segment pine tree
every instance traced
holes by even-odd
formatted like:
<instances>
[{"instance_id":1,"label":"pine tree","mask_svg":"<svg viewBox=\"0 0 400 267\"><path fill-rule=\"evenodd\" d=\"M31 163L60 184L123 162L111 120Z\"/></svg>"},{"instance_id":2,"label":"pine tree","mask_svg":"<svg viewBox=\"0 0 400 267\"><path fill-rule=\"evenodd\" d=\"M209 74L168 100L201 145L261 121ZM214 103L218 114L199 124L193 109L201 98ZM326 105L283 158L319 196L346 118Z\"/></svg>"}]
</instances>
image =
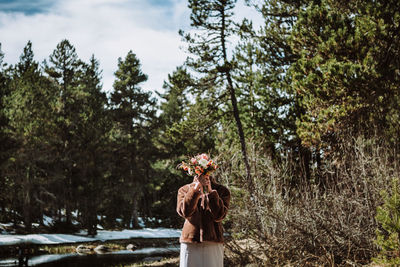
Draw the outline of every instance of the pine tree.
<instances>
[{"instance_id":1,"label":"pine tree","mask_svg":"<svg viewBox=\"0 0 400 267\"><path fill-rule=\"evenodd\" d=\"M45 71L51 80L53 80L58 90L57 95L58 97L56 105L56 128L54 132L56 137L53 138L54 146L58 151L56 152L57 160L55 170L57 172L56 176L60 178L58 183L53 185L57 193L58 198L59 220L60 222L65 220L66 224L61 227L71 227L71 211L76 208L76 197L77 187L83 182L75 175L77 171L76 165L81 151L78 147L81 145L76 137L83 107L79 99L82 98L82 89L79 85L79 78L78 71L81 71L82 63L79 59L74 47L68 40L62 40L57 46L49 58L49 62L45 61L44 64ZM62 210L65 209L65 218L64 216Z\"/></svg>"},{"instance_id":2,"label":"pine tree","mask_svg":"<svg viewBox=\"0 0 400 267\"><path fill-rule=\"evenodd\" d=\"M10 134L9 133L9 127L10 129L9 121L6 115L6 106L5 99L9 96L10 82L11 78L10 77L9 70L3 62L4 55L1 49L1 42L0 45L0 187L6 189L9 185L9 181L6 177L4 169L5 169L5 165L11 156L12 149L15 143ZM7 190L1 190L0 195L0 220L2 219L5 221L10 220L6 207L10 208L10 200L11 196L9 195Z\"/></svg>"},{"instance_id":3,"label":"pine tree","mask_svg":"<svg viewBox=\"0 0 400 267\"><path fill-rule=\"evenodd\" d=\"M10 125L12 138L17 141L12 158L6 170L6 176L13 180L10 191L14 198L14 207L22 213L23 220L27 230L29 231L34 220L41 220L41 213L44 209L45 202L43 196L48 193L45 186L48 182L48 171L47 166L51 160L51 149L48 140L50 139L52 126L52 118L51 105L54 101L53 95L47 90L49 89L47 79L43 77L39 65L34 59L31 42L28 42L18 64L14 67L13 72L12 80L10 84L11 89L10 94L6 99L7 107L7 116ZM15 204L21 202L20 205Z\"/></svg>"},{"instance_id":4,"label":"pine tree","mask_svg":"<svg viewBox=\"0 0 400 267\"><path fill-rule=\"evenodd\" d=\"M175 139L176 135L170 133L172 126L183 121L187 112L187 109L190 103L188 99L189 89L193 83L192 78L185 68L179 66L172 74L168 75L168 81L165 81L163 86L164 92L163 94L159 94L163 101L160 106L161 113L159 119L162 126L161 133L163 137L159 138L160 143L164 146L168 146L172 144L177 144L172 148L165 149L168 151L176 151L177 155L182 154L179 152L185 145Z\"/></svg>"},{"instance_id":5,"label":"pine tree","mask_svg":"<svg viewBox=\"0 0 400 267\"><path fill-rule=\"evenodd\" d=\"M168 80L164 82L164 93L158 95L161 97L160 112L158 119L158 130L156 135L154 141L159 151L158 159L154 165L154 169L156 173L155 177L149 185L154 199L151 211L165 223L173 227L178 227L182 223L175 211L176 202L175 197L180 186L191 182L191 179L176 169L176 165L189 155L193 155L201 151L214 151L215 146L215 142L214 138L217 121L215 116L210 116L208 109L203 107L213 104L208 102L208 99L204 100L197 98L194 104L190 100L193 96L195 81L187 69L181 66L176 69L172 74L168 75Z\"/></svg>"},{"instance_id":6,"label":"pine tree","mask_svg":"<svg viewBox=\"0 0 400 267\"><path fill-rule=\"evenodd\" d=\"M298 132L305 144L315 146L322 142L326 142L327 146L334 145L338 137L348 134L353 135L363 134L367 136L374 135L377 129L383 129L387 138L398 144L396 134L399 128L397 117L399 116L397 107L399 103L398 86L399 50L393 47L400 47L400 40L398 32L400 5L398 1L357 1L341 2L325 0L318 3L311 3L299 13L299 18L291 34L290 41L291 48L299 57L289 70L289 74L292 78L291 89L302 97L301 105L306 111L303 116L298 118Z\"/></svg>"},{"instance_id":7,"label":"pine tree","mask_svg":"<svg viewBox=\"0 0 400 267\"><path fill-rule=\"evenodd\" d=\"M238 45L235 50L235 58L237 62L237 67L234 73L234 78L241 90L238 92L239 106L246 135L257 140L262 140L268 150L272 158L277 157L276 146L287 146L288 135L287 131L290 118L287 114L293 99L282 93L283 89L279 87L273 82L274 76L269 73L270 67L268 63L260 59L263 54L259 53L261 49L256 41L251 38Z\"/></svg>"},{"instance_id":8,"label":"pine tree","mask_svg":"<svg viewBox=\"0 0 400 267\"><path fill-rule=\"evenodd\" d=\"M138 86L147 80L147 76L142 72L140 61L131 50L124 59L118 58L118 69L115 73L116 79L113 86L114 90L111 94L111 103L113 111L113 120L115 124L113 136L115 144L115 155L118 160L115 164L116 167L113 173L114 179L118 179L118 192L120 200L123 204L124 217L126 226L139 227L138 218L140 206L139 200L143 195L143 189L150 178L152 155L155 151L152 144L152 135L154 127L156 100L152 98L150 92L145 92Z\"/></svg>"},{"instance_id":9,"label":"pine tree","mask_svg":"<svg viewBox=\"0 0 400 267\"><path fill-rule=\"evenodd\" d=\"M224 91L217 93L217 98L223 99L227 97L231 102L231 110L236 124L236 128L239 138L244 163L246 168L247 176L247 184L251 192L253 191L253 182L251 178L250 166L248 160L244 132L237 101L237 94L232 75L234 65L234 61L228 57L228 38L233 35L234 30L232 16L236 0L189 0L189 7L191 10L191 25L200 32L193 34L186 34L181 30L181 34L189 44L188 51L193 54L195 58L189 58L187 64L195 70L203 75L198 85L199 89L199 95L208 90L215 90L216 87L226 87Z\"/></svg>"},{"instance_id":10,"label":"pine tree","mask_svg":"<svg viewBox=\"0 0 400 267\"><path fill-rule=\"evenodd\" d=\"M77 130L75 134L80 152L77 159L75 168L81 184L78 188L78 202L77 207L81 213L81 221L84 227L88 229L88 235L96 235L98 222L97 218L103 198L107 198L103 189L105 184L105 175L111 167L108 162L109 158L107 157L108 149L108 140L111 122L106 109L107 101L106 93L102 92L101 75L98 61L92 56L88 64L81 62L81 71L76 74L79 78L80 96L76 101L80 104L80 110Z\"/></svg>"},{"instance_id":11,"label":"pine tree","mask_svg":"<svg viewBox=\"0 0 400 267\"><path fill-rule=\"evenodd\" d=\"M256 1L249 1L263 16L264 22L259 29L253 29L252 23L245 19L240 26L241 43L237 48L236 57L238 64L236 80L241 83L242 92L250 97L241 97L245 107L253 106L254 121L253 123L260 133L269 155L279 161L283 153L294 160L291 167L297 178L292 181L294 187L301 180L310 181L311 177L310 166L315 163L320 168L320 150L311 148L301 141L298 131L298 119L304 116L305 110L302 104L302 96L292 89L292 76L288 75L288 70L300 56L292 49L290 36L298 20L299 13L312 1L283 1L267 0L262 2ZM256 99L255 103L247 103L252 99Z\"/></svg>"},{"instance_id":12,"label":"pine tree","mask_svg":"<svg viewBox=\"0 0 400 267\"><path fill-rule=\"evenodd\" d=\"M200 151L208 151L214 148L215 144L212 139L214 134L207 134L214 130L218 118L217 114L209 114L213 104L207 96L204 100L197 96L195 102L191 104L190 98L195 97L193 93L195 81L188 71L182 67L178 67L172 74L168 76L168 81L164 82L164 94L160 94L162 101L160 108L161 113L159 118L161 127L161 136L157 141L167 153L167 157L171 157L197 153Z\"/></svg>"},{"instance_id":13,"label":"pine tree","mask_svg":"<svg viewBox=\"0 0 400 267\"><path fill-rule=\"evenodd\" d=\"M380 249L378 257L374 258L374 261L378 263L383 263L386 267L386 265L393 266L398 266L400 263L400 190L399 185L397 180L393 180L392 191L390 195L386 192L382 192L384 203L383 205L377 208L376 220L379 225L379 227L376 232L377 236L376 243Z\"/></svg>"}]
</instances>

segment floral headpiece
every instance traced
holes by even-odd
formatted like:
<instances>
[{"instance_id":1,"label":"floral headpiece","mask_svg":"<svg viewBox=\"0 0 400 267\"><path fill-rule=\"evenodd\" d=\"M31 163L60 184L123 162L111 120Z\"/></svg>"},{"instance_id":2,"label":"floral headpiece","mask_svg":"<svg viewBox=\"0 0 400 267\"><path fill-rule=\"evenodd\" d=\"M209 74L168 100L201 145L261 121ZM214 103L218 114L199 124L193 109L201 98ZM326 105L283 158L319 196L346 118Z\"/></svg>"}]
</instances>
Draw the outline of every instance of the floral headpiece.
<instances>
[{"instance_id":1,"label":"floral headpiece","mask_svg":"<svg viewBox=\"0 0 400 267\"><path fill-rule=\"evenodd\" d=\"M187 174L191 176L199 175L208 175L215 171L218 167L218 166L212 159L211 160L207 154L203 153L190 158L189 163L187 163L183 161L177 166L179 169L183 169Z\"/></svg>"}]
</instances>

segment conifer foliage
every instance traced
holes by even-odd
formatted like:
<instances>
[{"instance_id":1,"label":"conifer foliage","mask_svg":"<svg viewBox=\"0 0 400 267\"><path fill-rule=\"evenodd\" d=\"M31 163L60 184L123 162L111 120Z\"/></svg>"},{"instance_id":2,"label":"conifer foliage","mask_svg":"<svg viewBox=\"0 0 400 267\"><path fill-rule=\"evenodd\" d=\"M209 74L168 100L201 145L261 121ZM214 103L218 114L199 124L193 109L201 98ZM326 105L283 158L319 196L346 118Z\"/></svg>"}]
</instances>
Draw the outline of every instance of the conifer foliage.
<instances>
[{"instance_id":1,"label":"conifer foliage","mask_svg":"<svg viewBox=\"0 0 400 267\"><path fill-rule=\"evenodd\" d=\"M87 62L79 58L75 48L68 40L62 40L43 63L35 61L34 44L28 41L17 64L8 66L3 60L4 54L0 52L0 222L13 222L18 231L73 231L83 228L95 236L99 224L108 229L154 226L181 227L182 221L175 212L177 188L192 181L175 167L188 156L204 152L218 157L220 167L213 176L232 190L232 206L224 227L232 234L227 246L236 266L256 263L260 265L367 265L375 254L378 262L399 264L399 185L391 180L400 178L400 2L396 0L337 1L333 0L246 0L247 8L258 14L257 27L251 17L239 19L236 13L243 0L187 0L192 28L179 32L187 48L187 59L166 78L163 88L155 88L158 98L142 88L149 77L143 72L140 60L133 50L117 59L113 88L102 88L100 65L94 54ZM45 225L47 216L55 220L50 229ZM242 246L247 242L256 242L257 246Z\"/></svg>"},{"instance_id":2,"label":"conifer foliage","mask_svg":"<svg viewBox=\"0 0 400 267\"><path fill-rule=\"evenodd\" d=\"M400 264L400 257L399 253L400 249L400 190L398 180L393 180L392 189L390 194L384 191L382 192L384 203L383 205L378 207L377 212L376 219L379 224L379 226L376 232L377 236L376 242L380 249L379 255L375 259L376 262L383 264L390 264L390 266L395 266Z\"/></svg>"}]
</instances>

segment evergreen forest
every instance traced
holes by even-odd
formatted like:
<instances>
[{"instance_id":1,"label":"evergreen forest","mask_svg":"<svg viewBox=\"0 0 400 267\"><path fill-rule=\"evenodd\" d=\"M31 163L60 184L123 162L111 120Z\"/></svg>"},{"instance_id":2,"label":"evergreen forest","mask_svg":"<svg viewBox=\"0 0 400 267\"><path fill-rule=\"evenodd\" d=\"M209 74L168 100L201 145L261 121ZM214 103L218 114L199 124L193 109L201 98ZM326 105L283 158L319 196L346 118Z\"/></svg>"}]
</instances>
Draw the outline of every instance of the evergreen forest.
<instances>
[{"instance_id":1,"label":"evergreen forest","mask_svg":"<svg viewBox=\"0 0 400 267\"><path fill-rule=\"evenodd\" d=\"M214 175L218 182L228 187L232 195L228 216L223 223L229 238L226 247L231 261L239 266L254 263L260 266L358 266L374 262L392 265L400 264L400 33L400 0L247 0L246 4L262 16L262 26L254 26L251 17L236 22L234 11L236 0L189 0L191 30L178 32L186 46L187 60L166 77L161 93L146 91L141 86L149 77L142 71L141 62L133 50L117 59L113 88L102 88L102 71L94 54L87 63L80 59L73 44L67 39L61 40L42 63L35 60L34 43L28 40L17 64L4 63L4 53L0 51L0 220L18 225L18 233L52 232L63 233L86 229L89 235L96 235L98 223L107 229L139 228L143 221L147 227L182 227L183 220L175 212L177 189L193 180L176 167L190 156L205 152L217 161L219 167ZM44 226L47 217L55 219L50 228Z\"/></svg>"}]
</instances>

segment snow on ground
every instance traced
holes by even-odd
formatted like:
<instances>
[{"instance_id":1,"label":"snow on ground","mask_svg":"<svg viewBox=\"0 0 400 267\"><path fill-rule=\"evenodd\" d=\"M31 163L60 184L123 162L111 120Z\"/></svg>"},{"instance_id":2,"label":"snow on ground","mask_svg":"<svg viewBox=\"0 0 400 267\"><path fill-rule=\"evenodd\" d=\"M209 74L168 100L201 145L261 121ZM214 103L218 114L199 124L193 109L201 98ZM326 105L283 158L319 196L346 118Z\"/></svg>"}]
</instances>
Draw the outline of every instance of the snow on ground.
<instances>
[{"instance_id":1,"label":"snow on ground","mask_svg":"<svg viewBox=\"0 0 400 267\"><path fill-rule=\"evenodd\" d=\"M43 218L43 222L45 226L51 226L53 223L53 219L51 217L44 215Z\"/></svg>"},{"instance_id":2,"label":"snow on ground","mask_svg":"<svg viewBox=\"0 0 400 267\"><path fill-rule=\"evenodd\" d=\"M159 228L144 228L146 229L134 230L112 231L98 231L98 235L95 237L102 241L120 239L143 238L179 238L181 231L177 229Z\"/></svg>"},{"instance_id":3,"label":"snow on ground","mask_svg":"<svg viewBox=\"0 0 400 267\"><path fill-rule=\"evenodd\" d=\"M181 231L177 229L159 228L146 228L138 230L131 230L113 231L99 230L97 235L93 238L80 235L60 234L38 234L20 235L0 234L0 246L14 245L31 243L32 244L48 245L57 244L77 243L97 241L119 240L123 239L144 238L179 238Z\"/></svg>"}]
</instances>

